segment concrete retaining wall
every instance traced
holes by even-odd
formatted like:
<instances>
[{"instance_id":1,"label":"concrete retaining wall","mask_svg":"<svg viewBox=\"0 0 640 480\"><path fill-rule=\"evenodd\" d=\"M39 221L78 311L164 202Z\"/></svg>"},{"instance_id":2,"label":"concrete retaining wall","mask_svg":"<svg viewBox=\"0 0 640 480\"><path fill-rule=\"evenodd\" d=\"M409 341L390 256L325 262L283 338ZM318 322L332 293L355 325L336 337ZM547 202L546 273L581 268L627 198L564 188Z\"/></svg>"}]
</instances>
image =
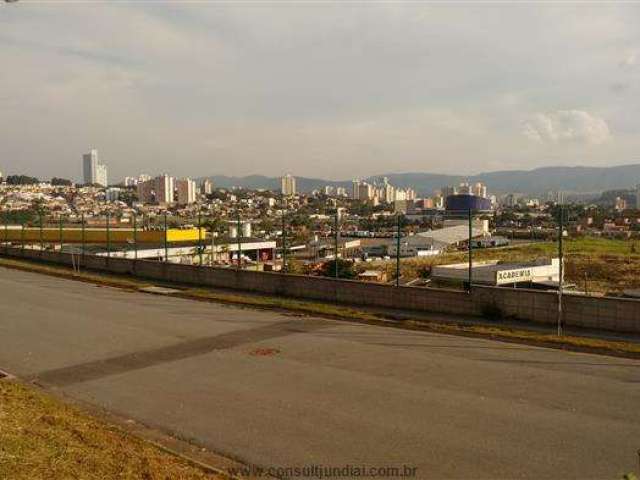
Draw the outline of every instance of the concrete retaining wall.
<instances>
[{"instance_id":1,"label":"concrete retaining wall","mask_svg":"<svg viewBox=\"0 0 640 480\"><path fill-rule=\"evenodd\" d=\"M85 269L131 275L146 279L232 289L339 303L476 316L499 312L504 316L538 323L553 324L557 322L558 301L555 293L532 290L474 286L471 293L455 290L408 287L398 287L354 281L266 272L260 272L155 262L151 261L92 256L76 257ZM564 295L563 309L565 325L593 328L621 332L640 333L640 301L631 299L592 297ZM0 248L0 255L36 260L58 264L72 265L72 255L67 253L47 252L16 248Z\"/></svg>"}]
</instances>

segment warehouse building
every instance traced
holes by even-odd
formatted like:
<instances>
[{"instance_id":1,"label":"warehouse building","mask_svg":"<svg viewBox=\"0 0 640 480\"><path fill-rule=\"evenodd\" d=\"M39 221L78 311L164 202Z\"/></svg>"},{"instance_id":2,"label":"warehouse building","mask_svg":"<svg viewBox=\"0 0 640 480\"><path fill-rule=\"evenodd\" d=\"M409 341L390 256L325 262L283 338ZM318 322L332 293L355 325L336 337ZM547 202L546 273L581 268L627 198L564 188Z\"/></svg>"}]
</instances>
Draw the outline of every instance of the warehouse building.
<instances>
[{"instance_id":1,"label":"warehouse building","mask_svg":"<svg viewBox=\"0 0 640 480\"><path fill-rule=\"evenodd\" d=\"M199 244L198 242L191 242L169 245L165 248L163 244L148 245L140 246L137 250L133 245L121 246L115 246L109 250L103 247L90 246L86 248L84 253L106 257L151 260L165 260L165 255L170 263L197 264L200 260L200 248L202 251L203 263L207 265L229 265L237 263L239 255L245 263L260 263L273 262L275 257L276 242L253 238L242 238L238 243L238 239L218 241L212 244L210 239ZM77 247L67 246L62 250L77 253L83 252Z\"/></svg>"},{"instance_id":2,"label":"warehouse building","mask_svg":"<svg viewBox=\"0 0 640 480\"><path fill-rule=\"evenodd\" d=\"M552 288L557 287L559 280L559 258L543 259L527 263L500 263L496 261L472 262L472 283L493 286L508 286L528 288ZM457 264L441 265L433 267L430 278L437 283L468 283L469 273L469 263L459 263Z\"/></svg>"}]
</instances>

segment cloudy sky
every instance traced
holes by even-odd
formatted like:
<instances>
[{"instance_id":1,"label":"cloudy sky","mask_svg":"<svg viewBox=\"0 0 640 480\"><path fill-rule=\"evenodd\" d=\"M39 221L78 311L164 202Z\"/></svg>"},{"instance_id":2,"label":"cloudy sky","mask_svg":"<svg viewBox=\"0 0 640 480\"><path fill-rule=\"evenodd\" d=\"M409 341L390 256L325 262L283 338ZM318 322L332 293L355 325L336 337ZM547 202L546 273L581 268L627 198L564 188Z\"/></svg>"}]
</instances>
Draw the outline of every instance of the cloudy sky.
<instances>
[{"instance_id":1,"label":"cloudy sky","mask_svg":"<svg viewBox=\"0 0 640 480\"><path fill-rule=\"evenodd\" d=\"M210 1L22 1L0 6L0 168L2 172L79 178L82 152L94 146L108 165L112 182L130 174L167 172L177 176L266 174L279 175L284 173L340 179L390 172L419 171L461 174L503 169L528 169L545 165L610 165L640 162L640 4L521 4L462 2L456 4L288 2L225 3Z\"/></svg>"}]
</instances>

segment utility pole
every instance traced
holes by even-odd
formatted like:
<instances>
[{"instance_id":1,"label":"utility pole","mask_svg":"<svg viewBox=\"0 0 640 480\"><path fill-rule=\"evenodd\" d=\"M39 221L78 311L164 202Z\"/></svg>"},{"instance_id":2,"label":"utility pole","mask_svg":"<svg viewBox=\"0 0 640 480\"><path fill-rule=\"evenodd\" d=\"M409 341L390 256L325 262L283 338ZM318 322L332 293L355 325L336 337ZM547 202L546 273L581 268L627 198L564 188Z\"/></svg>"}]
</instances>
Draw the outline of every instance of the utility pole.
<instances>
[{"instance_id":1,"label":"utility pole","mask_svg":"<svg viewBox=\"0 0 640 480\"><path fill-rule=\"evenodd\" d=\"M472 211L470 208L468 211L468 229L469 233L468 244L468 292L471 292L473 276L473 251L472 244L473 230L472 215Z\"/></svg>"},{"instance_id":2,"label":"utility pole","mask_svg":"<svg viewBox=\"0 0 640 480\"><path fill-rule=\"evenodd\" d=\"M396 246L397 250L396 255L396 287L400 287L400 282L401 268L400 261L401 239L401 228L400 215L398 211L397 216L397 233Z\"/></svg>"},{"instance_id":3,"label":"utility pole","mask_svg":"<svg viewBox=\"0 0 640 480\"><path fill-rule=\"evenodd\" d=\"M563 331L562 321L563 313L563 284L564 270L563 247L564 217L564 210L561 197L560 201L559 220L558 250L559 258L559 273L558 296L558 307L557 330L557 335L562 337Z\"/></svg>"}]
</instances>

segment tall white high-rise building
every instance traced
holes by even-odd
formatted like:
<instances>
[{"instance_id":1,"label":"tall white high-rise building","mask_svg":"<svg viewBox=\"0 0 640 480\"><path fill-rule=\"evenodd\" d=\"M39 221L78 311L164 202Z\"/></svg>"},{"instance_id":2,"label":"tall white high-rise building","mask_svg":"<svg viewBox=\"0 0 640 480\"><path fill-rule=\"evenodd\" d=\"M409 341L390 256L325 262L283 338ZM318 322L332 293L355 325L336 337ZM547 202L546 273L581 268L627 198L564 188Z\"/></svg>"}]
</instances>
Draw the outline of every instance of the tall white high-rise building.
<instances>
[{"instance_id":1,"label":"tall white high-rise building","mask_svg":"<svg viewBox=\"0 0 640 480\"><path fill-rule=\"evenodd\" d=\"M213 192L213 182L208 179L204 179L201 185L201 193L204 195L211 195Z\"/></svg>"},{"instance_id":2,"label":"tall white high-rise building","mask_svg":"<svg viewBox=\"0 0 640 480\"><path fill-rule=\"evenodd\" d=\"M359 198L359 191L360 181L356 179L355 178L352 182L351 199L356 200L360 199Z\"/></svg>"},{"instance_id":3,"label":"tall white high-rise building","mask_svg":"<svg viewBox=\"0 0 640 480\"><path fill-rule=\"evenodd\" d=\"M467 182L463 182L459 184L458 189L458 193L461 194L473 194L472 188L470 184Z\"/></svg>"},{"instance_id":4,"label":"tall white high-rise building","mask_svg":"<svg viewBox=\"0 0 640 480\"><path fill-rule=\"evenodd\" d=\"M639 183L636 187L636 207L639 211L640 209L640 185Z\"/></svg>"},{"instance_id":5,"label":"tall white high-rise building","mask_svg":"<svg viewBox=\"0 0 640 480\"><path fill-rule=\"evenodd\" d=\"M395 201L396 197L396 188L388 183L386 178L383 180L385 180L384 184L382 188L382 196L383 200L387 203L392 203Z\"/></svg>"},{"instance_id":6,"label":"tall white high-rise building","mask_svg":"<svg viewBox=\"0 0 640 480\"><path fill-rule=\"evenodd\" d=\"M281 178L281 191L283 195L287 196L296 195L296 178L289 174L287 174Z\"/></svg>"},{"instance_id":7,"label":"tall white high-rise building","mask_svg":"<svg viewBox=\"0 0 640 480\"><path fill-rule=\"evenodd\" d=\"M473 193L474 195L479 197L486 198L487 196L487 187L483 183L479 182L474 185L473 189Z\"/></svg>"},{"instance_id":8,"label":"tall white high-rise building","mask_svg":"<svg viewBox=\"0 0 640 480\"><path fill-rule=\"evenodd\" d=\"M176 189L177 193L177 203L181 205L186 205L191 204L196 202L196 193L197 189L196 182L190 179L186 178L187 179L180 179L175 182Z\"/></svg>"},{"instance_id":9,"label":"tall white high-rise building","mask_svg":"<svg viewBox=\"0 0 640 480\"><path fill-rule=\"evenodd\" d=\"M358 199L362 201L368 201L373 199L375 195L375 190L373 186L365 182L359 183Z\"/></svg>"},{"instance_id":10,"label":"tall white high-rise building","mask_svg":"<svg viewBox=\"0 0 640 480\"><path fill-rule=\"evenodd\" d=\"M95 184L103 186L108 186L108 177L107 166L99 162L98 156L98 152L96 149L92 149L89 153L83 154L83 179L85 184Z\"/></svg>"}]
</instances>

